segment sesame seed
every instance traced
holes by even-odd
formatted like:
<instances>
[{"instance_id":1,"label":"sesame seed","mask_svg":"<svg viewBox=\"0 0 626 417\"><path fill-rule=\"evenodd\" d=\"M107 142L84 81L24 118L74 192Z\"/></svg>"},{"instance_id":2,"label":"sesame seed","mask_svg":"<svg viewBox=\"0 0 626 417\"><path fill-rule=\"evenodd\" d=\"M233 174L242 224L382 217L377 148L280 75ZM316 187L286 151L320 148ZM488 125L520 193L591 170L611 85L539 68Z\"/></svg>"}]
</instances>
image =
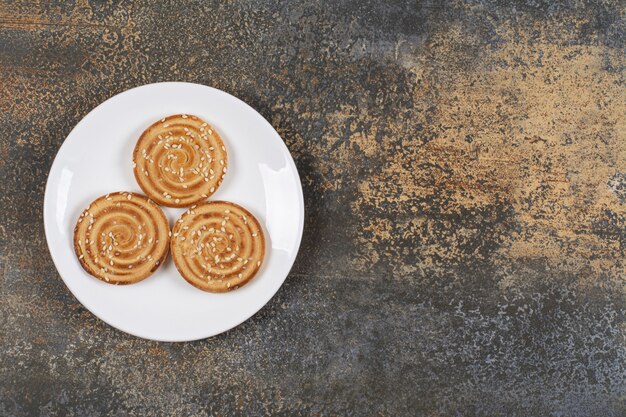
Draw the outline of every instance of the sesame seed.
<instances>
[{"instance_id":1,"label":"sesame seed","mask_svg":"<svg viewBox=\"0 0 626 417\"><path fill-rule=\"evenodd\" d=\"M224 160L220 160L220 164L223 165L224 165Z\"/></svg>"},{"instance_id":2,"label":"sesame seed","mask_svg":"<svg viewBox=\"0 0 626 417\"><path fill-rule=\"evenodd\" d=\"M211 187L210 191L211 193L215 191L215 187Z\"/></svg>"},{"instance_id":3,"label":"sesame seed","mask_svg":"<svg viewBox=\"0 0 626 417\"><path fill-rule=\"evenodd\" d=\"M257 233L253 233L252 236L255 237L257 236Z\"/></svg>"},{"instance_id":4,"label":"sesame seed","mask_svg":"<svg viewBox=\"0 0 626 417\"><path fill-rule=\"evenodd\" d=\"M186 119L188 116L184 114L180 116L183 118Z\"/></svg>"}]
</instances>

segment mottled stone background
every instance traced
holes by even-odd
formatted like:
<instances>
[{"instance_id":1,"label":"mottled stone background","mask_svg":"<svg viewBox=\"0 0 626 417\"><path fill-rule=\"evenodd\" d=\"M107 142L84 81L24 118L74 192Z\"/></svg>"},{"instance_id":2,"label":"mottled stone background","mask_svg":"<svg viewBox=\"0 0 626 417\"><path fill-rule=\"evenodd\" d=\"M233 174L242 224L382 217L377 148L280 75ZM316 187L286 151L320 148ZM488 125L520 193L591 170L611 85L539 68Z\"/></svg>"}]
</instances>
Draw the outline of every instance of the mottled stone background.
<instances>
[{"instance_id":1,"label":"mottled stone background","mask_svg":"<svg viewBox=\"0 0 626 417\"><path fill-rule=\"evenodd\" d=\"M626 236L626 130L625 49L626 3L619 1L340 1L336 2L268 1L0 1L0 416L114 416L302 415L349 416L626 416L625 268ZM209 340L180 344L148 342L119 332L98 320L75 300L57 274L47 250L42 223L42 201L48 170L64 138L81 118L104 99L137 85L168 80L190 81L217 87L244 99L263 114L281 134L295 158L304 186L307 217L301 253L285 285L260 313L236 329Z\"/></svg>"}]
</instances>

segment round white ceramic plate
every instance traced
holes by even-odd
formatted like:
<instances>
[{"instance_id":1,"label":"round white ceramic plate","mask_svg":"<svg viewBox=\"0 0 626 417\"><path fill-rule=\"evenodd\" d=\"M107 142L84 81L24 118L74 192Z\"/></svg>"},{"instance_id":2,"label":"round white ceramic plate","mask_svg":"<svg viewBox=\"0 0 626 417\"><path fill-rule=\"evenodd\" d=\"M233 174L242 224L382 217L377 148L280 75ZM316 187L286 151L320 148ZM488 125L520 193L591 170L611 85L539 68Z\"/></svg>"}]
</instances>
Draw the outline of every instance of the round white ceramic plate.
<instances>
[{"instance_id":1,"label":"round white ceramic plate","mask_svg":"<svg viewBox=\"0 0 626 417\"><path fill-rule=\"evenodd\" d=\"M297 170L290 153L278 134L262 116L244 102L224 92L210 87L187 83L169 82L141 86L116 95L95 108L71 131L58 152L50 171L44 198L44 223L48 246L59 274L75 297L92 313L110 325L128 333L144 338L162 341L189 341L213 336L237 326L260 310L280 288L295 260L303 233L304 209L302 190ZM248 284L239 289L223 294L206 293L190 285L179 275L170 258L151 276L136 284L124 286L110 285L92 277L81 268L73 249L73 229L82 210L97 197L115 191L133 191L142 193L133 176L132 151L142 131L155 121L169 115L181 113L194 114L208 121L219 133L227 146L229 170L223 183L211 199L232 201L245 207L258 218L266 233L266 258L260 271ZM163 208L171 224L186 210Z\"/></svg>"}]
</instances>

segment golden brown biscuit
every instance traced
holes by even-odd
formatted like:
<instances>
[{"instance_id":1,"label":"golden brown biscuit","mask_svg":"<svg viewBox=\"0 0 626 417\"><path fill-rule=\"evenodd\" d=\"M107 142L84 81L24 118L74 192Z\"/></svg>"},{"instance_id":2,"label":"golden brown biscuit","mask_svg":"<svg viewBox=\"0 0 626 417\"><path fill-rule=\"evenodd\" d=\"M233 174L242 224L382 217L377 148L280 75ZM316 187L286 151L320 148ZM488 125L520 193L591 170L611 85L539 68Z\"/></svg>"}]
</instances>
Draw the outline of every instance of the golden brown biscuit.
<instances>
[{"instance_id":1,"label":"golden brown biscuit","mask_svg":"<svg viewBox=\"0 0 626 417\"><path fill-rule=\"evenodd\" d=\"M133 155L134 175L141 188L148 196L159 204L171 207L186 207L205 200L214 193L222 182L227 169L227 154L223 141L217 132L203 120L195 116L182 114L167 117L153 124L144 131L136 144Z\"/></svg>"},{"instance_id":2,"label":"golden brown biscuit","mask_svg":"<svg viewBox=\"0 0 626 417\"><path fill-rule=\"evenodd\" d=\"M183 214L173 227L170 245L173 259L178 270L187 281L198 288L210 292L223 292L235 289L245 284L255 276L263 262L265 251L265 241L262 229L257 219L244 208L234 203L222 201L213 201L193 206Z\"/></svg>"},{"instance_id":3,"label":"golden brown biscuit","mask_svg":"<svg viewBox=\"0 0 626 417\"><path fill-rule=\"evenodd\" d=\"M106 282L114 284L130 284L143 280L154 272L165 260L169 247L169 224L161 208L143 195L127 192L114 192L101 197L92 202L82 213L77 222L74 233L74 248L82 267L90 274Z\"/></svg>"}]
</instances>

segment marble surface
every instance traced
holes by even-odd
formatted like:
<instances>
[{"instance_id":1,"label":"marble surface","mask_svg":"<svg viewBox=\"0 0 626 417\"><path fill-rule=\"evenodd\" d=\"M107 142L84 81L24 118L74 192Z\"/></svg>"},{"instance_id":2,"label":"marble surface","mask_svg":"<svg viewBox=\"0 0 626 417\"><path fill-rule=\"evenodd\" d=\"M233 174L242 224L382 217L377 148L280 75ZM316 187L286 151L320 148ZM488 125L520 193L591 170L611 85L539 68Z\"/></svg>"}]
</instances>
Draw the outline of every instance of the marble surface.
<instances>
[{"instance_id":1,"label":"marble surface","mask_svg":"<svg viewBox=\"0 0 626 417\"><path fill-rule=\"evenodd\" d=\"M5 1L0 1L0 383L0 416L211 416L215 415L470 416L626 416L625 280L626 222L626 118L624 6L620 1L429 1L247 2ZM108 97L137 85L170 80L195 82L220 88L249 102L279 131L294 156L304 187L307 217L301 253L283 288L261 312L236 329L212 339L182 344L157 343L131 337L100 322L74 299L57 274L47 250L42 222L42 201L48 170L66 135L85 114Z\"/></svg>"}]
</instances>

